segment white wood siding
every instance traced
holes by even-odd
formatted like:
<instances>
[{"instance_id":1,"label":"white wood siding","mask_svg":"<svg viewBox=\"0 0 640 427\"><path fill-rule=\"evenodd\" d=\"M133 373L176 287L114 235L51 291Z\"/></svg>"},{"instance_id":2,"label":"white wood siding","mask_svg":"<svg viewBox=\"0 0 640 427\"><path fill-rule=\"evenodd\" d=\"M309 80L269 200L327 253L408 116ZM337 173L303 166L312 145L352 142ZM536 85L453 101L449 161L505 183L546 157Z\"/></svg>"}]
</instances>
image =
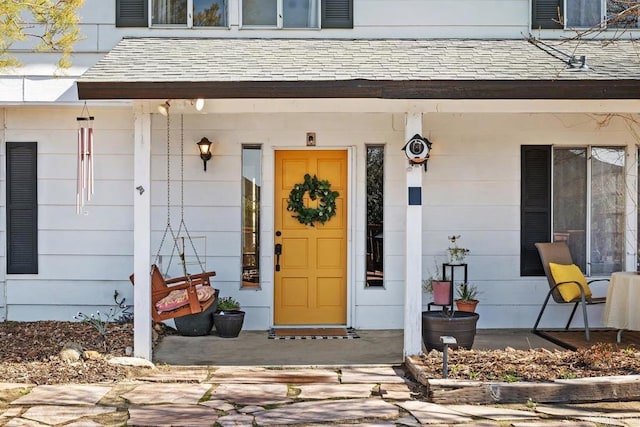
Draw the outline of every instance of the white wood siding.
<instances>
[{"instance_id":1,"label":"white wood siding","mask_svg":"<svg viewBox=\"0 0 640 427\"><path fill-rule=\"evenodd\" d=\"M235 113L231 114L193 114L184 116L185 183L185 221L192 236L205 235L207 240L206 266L219 272L214 281L224 295L236 296L247 311L246 328L263 330L271 326L273 293L273 200L273 150L305 147L305 132L316 132L319 148L351 147L354 155L352 248L355 252L349 324L358 328L403 328L404 289L405 179L407 160L400 149L404 144L403 114L382 113ZM625 146L634 157L637 141L620 117L600 125L604 115L524 113L424 113L423 132L434 144L428 172L423 174L423 273L433 268L435 258L442 263L450 234L461 234L464 246L470 248L469 279L480 287L480 328L531 327L547 290L545 278L519 277L520 205L520 145L525 144L573 145L600 144ZM70 319L79 310L90 313L110 306L114 289L132 301L132 287L127 279L133 268L133 112L127 108L97 108L90 111L95 116L96 194L87 207L87 215L75 215L75 148L77 107L6 107L1 151L4 164L5 141L38 141L40 274L36 275L5 275L5 210L0 215L0 272L0 306L2 310L5 280L9 320ZM262 144L263 160L261 290L240 290L240 186L241 144ZM364 288L365 219L365 144L385 144L385 289ZM156 252L166 223L166 118L152 115L152 252ZM172 223L176 229L179 221L179 115L172 115ZM204 173L195 143L205 136L214 142L213 157ZM551 305L542 325L557 326L568 315L566 307ZM593 322L598 327L599 309L594 307ZM170 245L165 245L163 260L166 264ZM2 171L2 203L4 207L4 175ZM597 286L593 293L602 294L604 285Z\"/></svg>"},{"instance_id":2,"label":"white wood siding","mask_svg":"<svg viewBox=\"0 0 640 427\"><path fill-rule=\"evenodd\" d=\"M86 215L75 215L76 134L77 124L75 118L81 112L76 108L53 107L6 108L5 139L9 141L38 141L38 211L39 275L6 275L6 240L2 239L2 278L7 284L6 297L9 308L7 317L12 320L37 320L46 319L69 320L79 311L92 312L105 309L113 304L113 294L116 289L132 303L132 287L126 280L132 269L132 202L130 189L132 172L132 120L130 111L123 109L92 109L91 113L100 116L95 148L96 166L96 194L88 206ZM3 209L1 227L5 236L5 210Z\"/></svg>"},{"instance_id":3,"label":"white wood siding","mask_svg":"<svg viewBox=\"0 0 640 427\"><path fill-rule=\"evenodd\" d=\"M82 11L82 31L87 37L77 51L104 51L109 49L124 36L219 37L292 37L315 38L319 37L358 38L402 37L417 38L427 37L442 38L519 38L528 33L530 0L354 0L354 29L307 30L281 29L272 30L240 28L239 6L240 0L230 0L229 28L188 29L170 28L115 28L115 0L100 2L87 2Z\"/></svg>"},{"instance_id":4,"label":"white wood siding","mask_svg":"<svg viewBox=\"0 0 640 427\"><path fill-rule=\"evenodd\" d=\"M462 234L464 247L470 247L469 279L481 289L479 328L531 327L548 287L544 278L519 277L520 201L520 145L525 144L583 145L587 144L623 145L635 161L638 141L625 123L617 118L599 126L603 115L560 113L564 111L639 111L628 103L556 101L512 102L474 101L412 101L391 103L381 100L275 100L271 101L223 100L209 103L208 113L185 115L185 221L192 236L207 236L206 266L218 272L215 282L223 294L237 297L247 311L246 329L265 329L272 324L273 279L273 150L304 147L306 131L317 133L318 147L351 148L353 157L351 247L354 252L350 288L349 324L358 328L403 328L406 213L406 159L400 149L404 144L404 112L424 109L423 132L434 144L428 172L423 175L423 276L444 258L448 234ZM83 39L75 47L72 68L56 74L55 54L27 53L34 41L16 42L13 52L26 66L0 75L0 162L5 165L6 141L38 141L39 275L6 275L5 166L0 169L0 320L71 319L78 310L90 313L111 307L115 289L133 303L133 289L127 278L133 269L133 213L134 163L133 112L129 101L88 103L95 117L96 192L84 215L75 215L76 118L82 107L78 101L74 81L125 36L219 37L392 38L520 38L529 32L530 0L354 0L354 28L325 30L255 30L239 28L239 0L230 0L230 29L115 28L115 0L87 2L81 11ZM262 144L263 160L261 290L240 290L241 145ZM385 288L365 289L365 144L385 144ZM152 115L151 245L154 256L163 234L166 218L166 118ZM177 229L179 218L179 115L172 115L172 223ZM204 135L214 142L213 157L205 174L195 144ZM563 324L568 307L550 306L541 326ZM629 201L629 233L635 233L635 206ZM601 308L593 307L592 322L597 326ZM162 261L167 264L171 245L165 245ZM566 37L565 31L547 32L551 37ZM593 293L603 295L604 284L598 284ZM513 104L521 113L497 113L511 110ZM525 113L527 107L543 113ZM358 111L387 111L382 113L362 113ZM627 262L636 259L630 252Z\"/></svg>"},{"instance_id":5,"label":"white wood siding","mask_svg":"<svg viewBox=\"0 0 640 427\"><path fill-rule=\"evenodd\" d=\"M462 234L461 244L471 250L468 260L470 282L477 284L481 292L478 310L480 314L479 327L531 327L540 308L548 287L546 281L531 277L519 277L520 213L520 146L524 144L551 144L563 146L607 145L626 146L628 152L634 159L637 141L623 120L617 117L604 125L599 125L606 115L572 114L427 114L425 118L425 132L434 144L428 172L425 176L424 193L425 202L423 248L424 265L433 270L434 258L440 263L444 261L448 235ZM554 314L545 314L542 326L560 326L569 314L566 307L553 305L549 308ZM594 285L594 294L601 296L606 295L606 283ZM601 307L592 307L593 312L594 326L600 325ZM573 322L581 322L581 317Z\"/></svg>"},{"instance_id":6,"label":"white wood siding","mask_svg":"<svg viewBox=\"0 0 640 427\"><path fill-rule=\"evenodd\" d=\"M115 28L115 0L101 1L87 1L80 11L82 39L75 46L75 52L107 52L124 36L193 37L250 37L361 38L400 37L421 38L425 37L440 38L520 38L529 31L530 0L354 0L354 29L305 30L287 29L240 29L240 0L229 0L229 28L188 29L184 28ZM23 50L31 48L35 42L28 39L14 44L14 50Z\"/></svg>"}]
</instances>

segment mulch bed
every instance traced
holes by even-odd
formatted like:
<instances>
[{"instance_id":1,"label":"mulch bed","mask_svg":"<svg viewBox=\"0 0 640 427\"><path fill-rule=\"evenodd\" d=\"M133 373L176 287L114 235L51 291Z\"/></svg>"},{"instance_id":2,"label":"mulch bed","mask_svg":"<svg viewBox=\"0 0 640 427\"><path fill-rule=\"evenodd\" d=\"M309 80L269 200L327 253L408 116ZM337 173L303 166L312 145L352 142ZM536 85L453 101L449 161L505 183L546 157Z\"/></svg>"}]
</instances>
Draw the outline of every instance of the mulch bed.
<instances>
[{"instance_id":1,"label":"mulch bed","mask_svg":"<svg viewBox=\"0 0 640 427\"><path fill-rule=\"evenodd\" d=\"M105 341L92 325L76 322L45 321L33 322L9 322L0 322L0 382L13 382L43 384L115 382L131 377L137 371L133 368L109 365L105 360L110 356L125 356L127 347L133 347L133 328L131 323L109 325ZM552 381L559 378L577 378L640 374L640 352L633 347L619 349L607 344L599 344L576 352L536 349L525 351L511 349L486 351L470 350L451 350L449 357L449 378L485 381ZM85 350L93 350L102 353L104 357L97 360L82 360L73 364L63 362L57 355L67 342L79 343ZM423 375L432 378L442 378L442 353L434 351L422 357ZM160 340L165 335L176 332L157 323L154 327Z\"/></svg>"},{"instance_id":2,"label":"mulch bed","mask_svg":"<svg viewBox=\"0 0 640 427\"><path fill-rule=\"evenodd\" d=\"M0 323L0 382L10 382L40 384L116 382L136 375L140 368L111 365L105 359L111 356L125 356L128 348L133 348L133 323L109 324L105 339L94 327L86 323L54 321L20 322L6 321ZM58 353L68 343L78 344L85 350L97 351L103 355L99 360L83 360L73 363L64 362L58 357ZM160 337L175 332L157 324L154 328Z\"/></svg>"},{"instance_id":3,"label":"mulch bed","mask_svg":"<svg viewBox=\"0 0 640 427\"><path fill-rule=\"evenodd\" d=\"M505 381L509 382L522 381L552 381L556 379L565 379L640 374L640 352L632 347L620 349L610 344L597 344L577 351L565 351L541 349L521 350L512 349L483 351L458 349L449 351L448 362L448 378L464 380L491 381ZM420 358L425 377L442 378L442 353L434 351Z\"/></svg>"}]
</instances>

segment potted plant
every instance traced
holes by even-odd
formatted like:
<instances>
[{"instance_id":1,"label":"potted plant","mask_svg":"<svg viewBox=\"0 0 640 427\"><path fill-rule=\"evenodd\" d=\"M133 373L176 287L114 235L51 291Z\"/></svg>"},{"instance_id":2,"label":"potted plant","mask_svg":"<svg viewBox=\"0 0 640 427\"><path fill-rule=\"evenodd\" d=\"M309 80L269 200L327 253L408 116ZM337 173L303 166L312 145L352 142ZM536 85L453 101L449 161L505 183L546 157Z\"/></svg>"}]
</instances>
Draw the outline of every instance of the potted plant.
<instances>
[{"instance_id":1,"label":"potted plant","mask_svg":"<svg viewBox=\"0 0 640 427\"><path fill-rule=\"evenodd\" d=\"M239 302L232 297L222 297L218 299L217 310L218 312L225 311L237 311L241 308Z\"/></svg>"},{"instance_id":2,"label":"potted plant","mask_svg":"<svg viewBox=\"0 0 640 427\"><path fill-rule=\"evenodd\" d=\"M432 296L432 300L429 304L444 306L452 306L453 301L451 281L443 279L441 275L441 269L438 268L438 263L437 259L434 259L434 269L428 269L428 275L430 276L422 281L422 287L424 291Z\"/></svg>"},{"instance_id":3,"label":"potted plant","mask_svg":"<svg viewBox=\"0 0 640 427\"><path fill-rule=\"evenodd\" d=\"M451 282L449 281L442 280L437 276L431 276L423 281L423 287L424 291L432 295L433 299L432 303L436 305L451 305Z\"/></svg>"},{"instance_id":4,"label":"potted plant","mask_svg":"<svg viewBox=\"0 0 640 427\"><path fill-rule=\"evenodd\" d=\"M455 265L464 263L466 257L470 251L466 248L458 247L457 241L462 237L459 235L448 236L449 241L451 242L453 246L450 246L447 250L448 257L449 259L449 263Z\"/></svg>"},{"instance_id":5,"label":"potted plant","mask_svg":"<svg viewBox=\"0 0 640 427\"><path fill-rule=\"evenodd\" d=\"M451 348L461 347L467 349L471 348L475 339L477 322L479 318L478 313L459 310L455 310L451 304L452 282L446 281L449 295L443 309L439 311L422 311L422 333L423 341L427 351L436 350L443 351L442 336L454 336L458 345ZM465 256L469 253L469 249L459 247L457 243L461 235L447 236L452 245L447 250L450 265L457 266L464 263ZM478 292L475 286L463 283L463 289L457 288L458 295L462 300L461 291L468 299L474 299ZM432 290L435 300L435 281L432 277L423 282L423 286L427 291ZM463 265L465 272L465 283L466 281L466 265ZM453 278L453 268L451 268L451 278Z\"/></svg>"},{"instance_id":6,"label":"potted plant","mask_svg":"<svg viewBox=\"0 0 640 427\"><path fill-rule=\"evenodd\" d=\"M477 298L478 292L477 286L467 283L460 283L456 288L457 297L459 297L455 300L456 306L459 311L470 312L475 312L476 307L479 302Z\"/></svg>"},{"instance_id":7,"label":"potted plant","mask_svg":"<svg viewBox=\"0 0 640 427\"><path fill-rule=\"evenodd\" d=\"M217 310L213 315L214 326L218 335L225 338L230 338L237 337L242 329L245 312L240 310L240 303L232 297L223 297L218 299Z\"/></svg>"}]
</instances>

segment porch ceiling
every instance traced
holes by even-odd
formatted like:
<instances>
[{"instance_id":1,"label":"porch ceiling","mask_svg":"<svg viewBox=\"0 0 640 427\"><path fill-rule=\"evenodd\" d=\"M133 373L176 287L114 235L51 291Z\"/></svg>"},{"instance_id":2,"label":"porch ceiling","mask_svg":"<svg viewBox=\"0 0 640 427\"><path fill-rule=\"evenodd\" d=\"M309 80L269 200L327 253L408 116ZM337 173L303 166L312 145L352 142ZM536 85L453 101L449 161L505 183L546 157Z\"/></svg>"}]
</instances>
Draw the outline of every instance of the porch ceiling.
<instances>
[{"instance_id":1,"label":"porch ceiling","mask_svg":"<svg viewBox=\"0 0 640 427\"><path fill-rule=\"evenodd\" d=\"M411 40L401 39L349 40L341 39L125 38L77 81L79 99L133 99L198 98L221 99L262 98L368 98L391 99L640 99L640 49L636 41L621 40L605 45L598 41L583 41L578 44L556 42L551 50L548 43L536 45L526 40ZM566 65L567 55L586 56L587 71L577 71L578 63L572 68Z\"/></svg>"}]
</instances>

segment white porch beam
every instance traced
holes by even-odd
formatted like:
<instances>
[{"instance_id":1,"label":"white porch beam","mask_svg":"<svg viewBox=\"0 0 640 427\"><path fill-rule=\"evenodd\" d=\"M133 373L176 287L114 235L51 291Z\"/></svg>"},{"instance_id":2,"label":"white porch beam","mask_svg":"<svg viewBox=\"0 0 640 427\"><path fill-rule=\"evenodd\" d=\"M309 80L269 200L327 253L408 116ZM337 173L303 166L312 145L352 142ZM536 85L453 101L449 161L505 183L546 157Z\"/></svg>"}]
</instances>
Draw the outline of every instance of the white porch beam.
<instances>
[{"instance_id":1,"label":"white porch beam","mask_svg":"<svg viewBox=\"0 0 640 427\"><path fill-rule=\"evenodd\" d=\"M422 297L422 211L422 188L423 166L415 166L407 169L406 176L406 188L407 200L405 230L405 289L404 324L404 356L416 355L421 353L422 349L421 323ZM422 113L411 112L406 114L405 135L405 142L410 140L416 134L422 135ZM410 188L418 188L420 193L420 204L409 204L409 195Z\"/></svg>"},{"instance_id":2,"label":"white porch beam","mask_svg":"<svg viewBox=\"0 0 640 427\"><path fill-rule=\"evenodd\" d=\"M150 309L151 305L150 261L151 245L151 115L142 111L141 105L136 104L134 111L134 181L132 190L134 194L134 272L135 276L134 297L134 356L150 360L152 359L152 322Z\"/></svg>"},{"instance_id":3,"label":"white porch beam","mask_svg":"<svg viewBox=\"0 0 640 427\"><path fill-rule=\"evenodd\" d=\"M640 109L640 100L457 100L435 99L430 100L350 99L322 99L207 99L204 108L200 113L289 113L307 112L326 113L404 113L408 111L417 111L425 113L590 113L594 114L621 113L637 114ZM185 113L196 113L189 101L182 104L173 102L171 107L177 112L182 108ZM159 101L152 101L148 108L154 112Z\"/></svg>"}]
</instances>

